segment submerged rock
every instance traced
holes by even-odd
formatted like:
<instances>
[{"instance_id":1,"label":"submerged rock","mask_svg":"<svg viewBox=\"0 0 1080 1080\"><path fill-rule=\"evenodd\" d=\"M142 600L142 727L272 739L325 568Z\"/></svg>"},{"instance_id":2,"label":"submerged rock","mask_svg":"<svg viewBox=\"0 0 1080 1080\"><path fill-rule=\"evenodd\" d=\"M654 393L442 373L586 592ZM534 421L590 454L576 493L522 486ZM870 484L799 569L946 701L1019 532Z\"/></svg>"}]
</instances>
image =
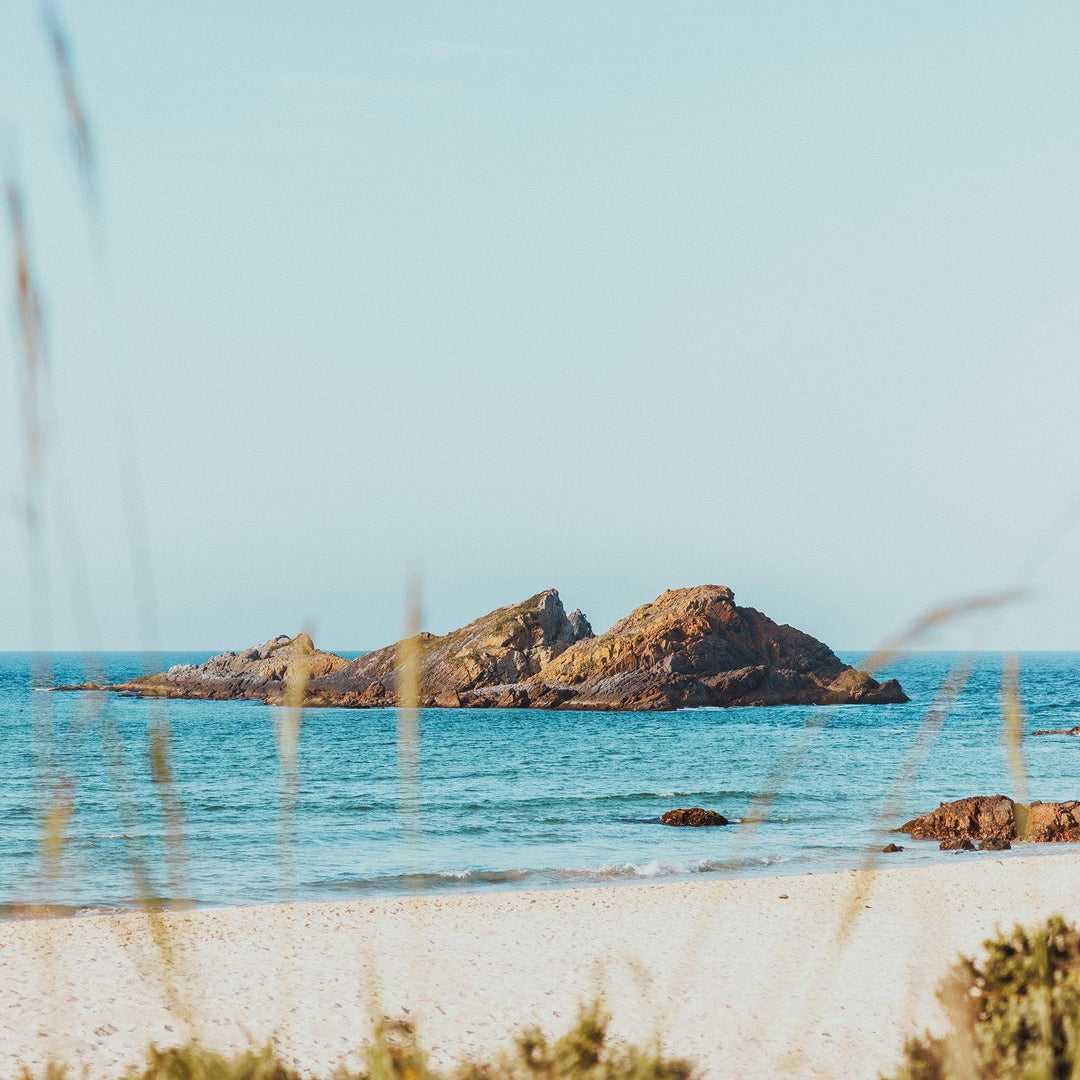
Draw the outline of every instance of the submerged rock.
<instances>
[{"instance_id":1,"label":"submerged rock","mask_svg":"<svg viewBox=\"0 0 1080 1080\"><path fill-rule=\"evenodd\" d=\"M881 849L881 853L896 853L904 851L904 848L893 843L890 843Z\"/></svg>"},{"instance_id":2,"label":"submerged rock","mask_svg":"<svg viewBox=\"0 0 1080 1080\"><path fill-rule=\"evenodd\" d=\"M1013 840L1036 842L1080 842L1080 801L1072 800L1059 803L1032 802L1028 805L1020 804L1003 795L972 797L941 804L936 810L907 822L894 831L909 834L913 839L952 840L983 840L985 850L1004 850L987 844L1001 843L1008 847Z\"/></svg>"},{"instance_id":3,"label":"submerged rock","mask_svg":"<svg viewBox=\"0 0 1080 1080\"><path fill-rule=\"evenodd\" d=\"M198 666L181 665L157 675L127 682L109 689L149 696L208 698L254 698L278 705L299 698L308 706L385 707L399 705L398 670L404 651L414 648L420 660L420 702L423 706L575 709L641 711L707 706L907 702L896 679L882 683L842 662L825 644L792 627L778 624L753 608L735 606L732 590L718 585L669 591L636 610L597 637L580 609L567 614L557 591L551 588L521 603L498 609L446 635L423 634L351 660L316 649L308 636L280 637L239 654L223 653Z\"/></svg>"},{"instance_id":4,"label":"submerged rock","mask_svg":"<svg viewBox=\"0 0 1080 1080\"><path fill-rule=\"evenodd\" d=\"M1034 731L1030 733L1035 736L1054 735L1064 735L1075 736L1080 735L1080 725L1069 729L1046 729Z\"/></svg>"},{"instance_id":5,"label":"submerged rock","mask_svg":"<svg viewBox=\"0 0 1080 1080\"><path fill-rule=\"evenodd\" d=\"M723 826L729 824L729 820L717 812L697 807L673 809L661 815L660 822L665 825L683 827L702 827Z\"/></svg>"}]
</instances>

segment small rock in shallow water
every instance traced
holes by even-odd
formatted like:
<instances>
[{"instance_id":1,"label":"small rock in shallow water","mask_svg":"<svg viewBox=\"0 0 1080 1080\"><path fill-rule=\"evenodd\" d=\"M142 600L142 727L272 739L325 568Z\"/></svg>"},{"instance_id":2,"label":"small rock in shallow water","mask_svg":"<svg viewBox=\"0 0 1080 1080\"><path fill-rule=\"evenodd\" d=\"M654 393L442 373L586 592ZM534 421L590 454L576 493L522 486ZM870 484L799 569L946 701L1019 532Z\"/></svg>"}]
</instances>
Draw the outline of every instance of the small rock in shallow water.
<instances>
[{"instance_id":1,"label":"small rock in shallow water","mask_svg":"<svg viewBox=\"0 0 1080 1080\"><path fill-rule=\"evenodd\" d=\"M720 826L729 824L728 819L716 812L698 807L674 809L664 813L660 819L661 823L671 826L684 826L695 827Z\"/></svg>"},{"instance_id":2,"label":"small rock in shallow water","mask_svg":"<svg viewBox=\"0 0 1080 1080\"><path fill-rule=\"evenodd\" d=\"M965 838L961 839L950 839L942 840L939 845L939 850L958 850L971 851L975 850L975 846L970 839Z\"/></svg>"},{"instance_id":3,"label":"small rock in shallow water","mask_svg":"<svg viewBox=\"0 0 1080 1080\"><path fill-rule=\"evenodd\" d=\"M978 845L978 849L984 851L999 851L1011 849L1012 845L1008 840L998 839L988 839L983 841Z\"/></svg>"},{"instance_id":4,"label":"small rock in shallow water","mask_svg":"<svg viewBox=\"0 0 1080 1080\"><path fill-rule=\"evenodd\" d=\"M881 853L893 853L902 852L904 848L893 843L890 843L881 849Z\"/></svg>"}]
</instances>

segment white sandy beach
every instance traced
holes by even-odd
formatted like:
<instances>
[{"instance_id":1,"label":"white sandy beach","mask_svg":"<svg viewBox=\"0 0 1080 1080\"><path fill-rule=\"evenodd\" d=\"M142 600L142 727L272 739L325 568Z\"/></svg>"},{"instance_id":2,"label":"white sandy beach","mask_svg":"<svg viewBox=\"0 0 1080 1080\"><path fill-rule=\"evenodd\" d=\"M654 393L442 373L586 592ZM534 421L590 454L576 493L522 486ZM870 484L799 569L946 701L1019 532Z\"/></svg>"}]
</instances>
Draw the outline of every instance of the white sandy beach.
<instances>
[{"instance_id":1,"label":"white sandy beach","mask_svg":"<svg viewBox=\"0 0 1080 1080\"><path fill-rule=\"evenodd\" d=\"M961 855L947 865L908 869L893 862L868 883L853 873L729 881L678 882L570 890L480 894L203 910L167 916L176 1000L170 1005L159 952L140 913L0 923L0 1073L11 1076L21 1063L39 1067L50 1055L98 1076L139 1061L150 1039L164 1045L193 1034L221 1049L274 1041L285 1057L306 1071L325 1071L348 1058L366 1036L375 995L384 1014L413 1017L439 1062L498 1050L518 1027L533 1020L556 1032L571 1022L578 1002L603 992L618 1034L642 1040L661 1028L667 1048L696 1060L709 1078L778 1076L871 1078L894 1064L906 1035L941 1022L933 988L958 951L972 951L998 926L1032 922L1054 912L1080 918L1080 854L1021 858ZM837 933L850 900L858 915L845 946L837 946Z\"/></svg>"}]
</instances>

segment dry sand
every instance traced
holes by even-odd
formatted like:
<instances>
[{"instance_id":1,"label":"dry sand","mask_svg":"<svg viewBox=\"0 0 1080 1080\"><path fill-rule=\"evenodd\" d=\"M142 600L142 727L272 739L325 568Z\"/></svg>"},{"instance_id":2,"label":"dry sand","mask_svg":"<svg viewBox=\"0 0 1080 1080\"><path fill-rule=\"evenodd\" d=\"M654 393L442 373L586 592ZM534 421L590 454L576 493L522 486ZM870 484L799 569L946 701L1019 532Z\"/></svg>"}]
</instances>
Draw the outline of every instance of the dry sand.
<instances>
[{"instance_id":1,"label":"dry sand","mask_svg":"<svg viewBox=\"0 0 1080 1080\"><path fill-rule=\"evenodd\" d=\"M175 960L167 980L145 917L137 913L0 922L0 1075L56 1057L98 1076L139 1061L150 1039L164 1045L193 1034L221 1049L274 1041L285 1057L306 1071L323 1071L351 1059L370 1029L372 1010L416 1019L438 1062L497 1050L519 1026L532 1020L555 1032L572 1022L578 1002L603 992L618 1034L641 1040L662 1029L667 1048L696 1060L710 1078L773 1076L871 1078L894 1065L906 1035L941 1022L933 987L959 951L972 952L994 929L1060 912L1072 920L1080 916L1080 855L1004 857L960 854L946 865L904 869L900 854L870 882L853 873L747 880L678 882L597 888L229 908L173 914L166 919ZM836 939L847 910L858 915L843 945Z\"/></svg>"}]
</instances>

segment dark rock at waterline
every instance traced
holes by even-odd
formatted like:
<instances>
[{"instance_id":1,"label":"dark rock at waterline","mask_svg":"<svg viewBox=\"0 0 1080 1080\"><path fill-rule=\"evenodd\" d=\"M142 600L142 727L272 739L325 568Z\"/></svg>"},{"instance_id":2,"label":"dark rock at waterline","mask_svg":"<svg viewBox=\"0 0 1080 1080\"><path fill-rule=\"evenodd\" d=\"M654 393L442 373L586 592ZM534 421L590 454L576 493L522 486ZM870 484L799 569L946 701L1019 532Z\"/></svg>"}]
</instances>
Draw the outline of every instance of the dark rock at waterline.
<instances>
[{"instance_id":1,"label":"dark rock at waterline","mask_svg":"<svg viewBox=\"0 0 1080 1080\"><path fill-rule=\"evenodd\" d=\"M881 849L881 853L896 853L904 851L904 848L893 843L890 843Z\"/></svg>"},{"instance_id":2,"label":"dark rock at waterline","mask_svg":"<svg viewBox=\"0 0 1080 1080\"><path fill-rule=\"evenodd\" d=\"M729 820L717 812L698 807L674 809L666 812L659 818L662 824L670 826L693 827L706 827L721 826L729 824Z\"/></svg>"},{"instance_id":3,"label":"dark rock at waterline","mask_svg":"<svg viewBox=\"0 0 1080 1080\"><path fill-rule=\"evenodd\" d=\"M579 609L566 613L556 590L549 589L519 604L498 609L441 637L427 633L351 660L315 649L308 635L282 636L238 654L227 651L200 665L179 665L156 675L131 680L108 689L143 696L222 699L251 698L273 704L343 707L392 707L402 704L398 675L405 654L418 659L421 706L574 709L617 711L665 711L688 707L902 703L909 700L895 679L882 683L842 662L825 644L792 627L778 624L753 608L737 606L730 588L708 585L670 591L640 607L597 637Z\"/></svg>"},{"instance_id":4,"label":"dark rock at waterline","mask_svg":"<svg viewBox=\"0 0 1080 1080\"><path fill-rule=\"evenodd\" d=\"M908 834L915 840L928 839L944 840L961 839L1012 839L1016 834L1015 809L1012 800L1002 795L973 797L941 804L936 810L916 818L899 827L896 831Z\"/></svg>"},{"instance_id":5,"label":"dark rock at waterline","mask_svg":"<svg viewBox=\"0 0 1080 1080\"><path fill-rule=\"evenodd\" d=\"M1010 841L999 839L988 839L980 842L977 848L981 851L999 851L1011 849L1012 845Z\"/></svg>"},{"instance_id":6,"label":"dark rock at waterline","mask_svg":"<svg viewBox=\"0 0 1080 1080\"><path fill-rule=\"evenodd\" d=\"M1056 803L1033 802L1027 805L1017 803L1003 795L972 797L941 804L936 810L909 821L894 831L908 834L914 839L1008 842L1018 840L1036 842L1080 842L1080 801L1072 800Z\"/></svg>"},{"instance_id":7,"label":"dark rock at waterline","mask_svg":"<svg viewBox=\"0 0 1080 1080\"><path fill-rule=\"evenodd\" d=\"M970 839L965 838L961 839L952 839L942 840L939 845L939 850L958 850L971 851L975 850L975 845Z\"/></svg>"}]
</instances>

